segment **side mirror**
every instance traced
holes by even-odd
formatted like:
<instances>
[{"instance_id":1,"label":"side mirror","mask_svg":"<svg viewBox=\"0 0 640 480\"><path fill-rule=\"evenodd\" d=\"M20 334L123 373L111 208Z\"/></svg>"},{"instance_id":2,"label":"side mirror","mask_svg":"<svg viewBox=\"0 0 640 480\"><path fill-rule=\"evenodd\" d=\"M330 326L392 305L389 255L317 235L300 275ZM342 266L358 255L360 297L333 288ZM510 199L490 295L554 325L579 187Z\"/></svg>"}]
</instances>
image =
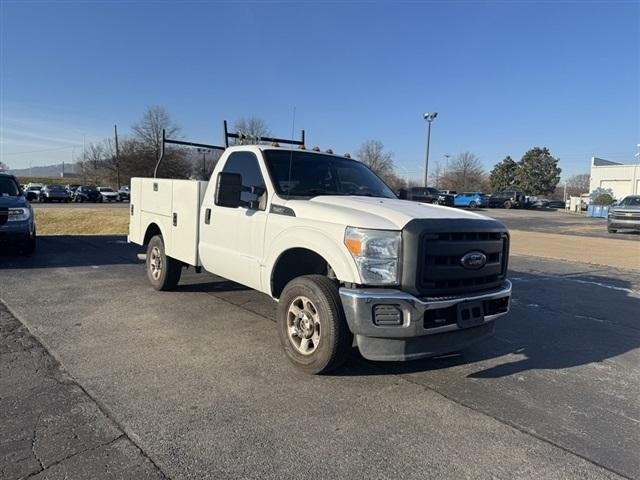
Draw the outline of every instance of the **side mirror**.
<instances>
[{"instance_id":1,"label":"side mirror","mask_svg":"<svg viewBox=\"0 0 640 480\"><path fill-rule=\"evenodd\" d=\"M235 208L243 205L244 202L241 200L242 184L242 176L236 173L220 172L217 177L217 182L215 192L215 205L224 207Z\"/></svg>"}]
</instances>

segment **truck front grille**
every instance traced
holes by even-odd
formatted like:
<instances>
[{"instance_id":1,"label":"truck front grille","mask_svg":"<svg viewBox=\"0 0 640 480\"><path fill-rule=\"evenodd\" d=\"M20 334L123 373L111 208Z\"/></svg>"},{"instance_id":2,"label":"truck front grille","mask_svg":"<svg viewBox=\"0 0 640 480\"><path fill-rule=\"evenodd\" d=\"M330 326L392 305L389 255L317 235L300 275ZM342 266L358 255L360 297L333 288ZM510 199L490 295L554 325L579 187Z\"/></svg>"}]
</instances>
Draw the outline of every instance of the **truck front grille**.
<instances>
[{"instance_id":1,"label":"truck front grille","mask_svg":"<svg viewBox=\"0 0 640 480\"><path fill-rule=\"evenodd\" d=\"M506 272L508 249L508 235L504 232L443 232L423 234L421 249L422 253L417 271L416 285L421 295L443 295L482 290L493 288L499 285L506 276ZM486 263L481 268L474 270L468 269L463 266L461 261L463 256L470 252L482 252L486 257Z\"/></svg>"}]
</instances>

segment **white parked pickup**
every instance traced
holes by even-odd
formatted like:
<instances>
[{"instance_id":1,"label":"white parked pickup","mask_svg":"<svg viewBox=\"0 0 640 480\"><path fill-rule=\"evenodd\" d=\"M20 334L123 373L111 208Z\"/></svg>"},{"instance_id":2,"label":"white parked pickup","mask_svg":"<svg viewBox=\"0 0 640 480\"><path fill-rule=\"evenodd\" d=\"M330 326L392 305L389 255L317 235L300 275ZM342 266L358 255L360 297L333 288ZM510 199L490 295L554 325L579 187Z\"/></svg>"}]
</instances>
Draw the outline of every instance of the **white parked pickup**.
<instances>
[{"instance_id":1,"label":"white parked pickup","mask_svg":"<svg viewBox=\"0 0 640 480\"><path fill-rule=\"evenodd\" d=\"M375 360L407 360L450 353L494 334L494 320L508 312L512 286L506 278L510 235L501 223L478 214L430 204L401 200L368 168L356 160L328 153L263 145L227 147L208 181L132 178L129 241L146 247L146 269L148 280L158 290L170 290L178 284L183 266L196 267L265 293L278 301L277 326L281 343L289 359L305 372L318 373L334 370L345 360L355 341L363 357Z\"/></svg>"}]
</instances>

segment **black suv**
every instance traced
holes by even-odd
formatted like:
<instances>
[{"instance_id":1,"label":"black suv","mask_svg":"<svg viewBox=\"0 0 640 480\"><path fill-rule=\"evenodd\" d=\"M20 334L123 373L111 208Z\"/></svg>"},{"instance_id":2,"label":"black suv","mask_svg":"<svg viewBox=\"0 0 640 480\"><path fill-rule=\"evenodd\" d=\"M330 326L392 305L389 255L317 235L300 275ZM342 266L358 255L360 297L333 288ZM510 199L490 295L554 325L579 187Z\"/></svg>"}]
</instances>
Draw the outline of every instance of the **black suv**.
<instances>
[{"instance_id":1,"label":"black suv","mask_svg":"<svg viewBox=\"0 0 640 480\"><path fill-rule=\"evenodd\" d=\"M520 208L525 206L526 202L526 197L524 193L519 191L500 191L502 192L497 192L491 195L489 199L489 207L496 208Z\"/></svg>"},{"instance_id":2,"label":"black suv","mask_svg":"<svg viewBox=\"0 0 640 480\"><path fill-rule=\"evenodd\" d=\"M454 206L454 195L442 193L438 190L430 187L413 187L406 189L400 189L399 194L399 198L409 200L426 203L437 204L452 207Z\"/></svg>"},{"instance_id":3,"label":"black suv","mask_svg":"<svg viewBox=\"0 0 640 480\"><path fill-rule=\"evenodd\" d=\"M34 253L36 246L36 226L32 207L23 192L15 177L6 173L0 172L0 252L4 252L7 245L17 246L24 253L28 255Z\"/></svg>"},{"instance_id":4,"label":"black suv","mask_svg":"<svg viewBox=\"0 0 640 480\"><path fill-rule=\"evenodd\" d=\"M81 186L76 189L74 196L74 202L92 202L96 203L101 201L101 195L95 186Z\"/></svg>"}]
</instances>

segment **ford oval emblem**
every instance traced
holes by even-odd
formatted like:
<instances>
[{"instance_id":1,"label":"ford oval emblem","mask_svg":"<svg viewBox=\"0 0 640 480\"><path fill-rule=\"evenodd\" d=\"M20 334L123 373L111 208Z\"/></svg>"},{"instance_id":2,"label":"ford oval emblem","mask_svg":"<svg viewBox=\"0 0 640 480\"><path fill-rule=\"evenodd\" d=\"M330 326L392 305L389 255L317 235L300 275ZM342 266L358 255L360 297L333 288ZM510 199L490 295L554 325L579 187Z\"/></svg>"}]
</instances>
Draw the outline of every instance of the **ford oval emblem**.
<instances>
[{"instance_id":1,"label":"ford oval emblem","mask_svg":"<svg viewBox=\"0 0 640 480\"><path fill-rule=\"evenodd\" d=\"M487 259L486 255L479 251L471 251L462 256L460 260L460 264L465 268L469 270L477 270L485 266Z\"/></svg>"}]
</instances>

